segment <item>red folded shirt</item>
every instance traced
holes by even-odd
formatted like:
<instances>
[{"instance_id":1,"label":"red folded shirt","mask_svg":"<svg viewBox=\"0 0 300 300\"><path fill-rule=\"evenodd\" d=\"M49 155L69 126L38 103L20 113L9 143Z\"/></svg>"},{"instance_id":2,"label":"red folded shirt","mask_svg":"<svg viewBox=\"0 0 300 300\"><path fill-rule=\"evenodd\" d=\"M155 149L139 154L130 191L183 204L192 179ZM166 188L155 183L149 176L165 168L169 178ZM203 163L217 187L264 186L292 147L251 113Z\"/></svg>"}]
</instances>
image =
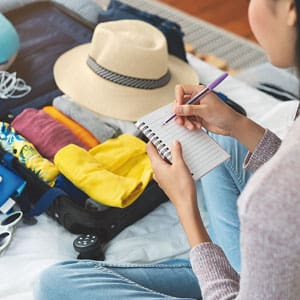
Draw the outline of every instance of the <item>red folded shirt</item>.
<instances>
[{"instance_id":1,"label":"red folded shirt","mask_svg":"<svg viewBox=\"0 0 300 300\"><path fill-rule=\"evenodd\" d=\"M24 137L34 145L37 149L41 155L47 158L52 161L56 153L63 147L69 144L74 144L88 150L88 147L81 142L67 127L58 122L42 110L32 108L28 108L18 115L13 121L11 125L18 133Z\"/></svg>"}]
</instances>

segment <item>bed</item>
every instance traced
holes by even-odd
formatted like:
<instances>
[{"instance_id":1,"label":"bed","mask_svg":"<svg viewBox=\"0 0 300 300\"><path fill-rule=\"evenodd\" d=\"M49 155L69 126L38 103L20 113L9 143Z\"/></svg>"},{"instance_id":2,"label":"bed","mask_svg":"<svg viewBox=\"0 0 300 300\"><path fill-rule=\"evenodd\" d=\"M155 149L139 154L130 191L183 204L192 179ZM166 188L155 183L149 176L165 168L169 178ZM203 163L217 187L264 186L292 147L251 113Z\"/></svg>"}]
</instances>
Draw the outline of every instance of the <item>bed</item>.
<instances>
[{"instance_id":1,"label":"bed","mask_svg":"<svg viewBox=\"0 0 300 300\"><path fill-rule=\"evenodd\" d=\"M74 259L78 256L72 245L76 235L70 233L45 214L37 217L38 223L31 226L22 223L17 227L10 245L0 258L1 283L0 288L0 298L4 300L33 300L32 288L36 279L43 270L53 264L65 260ZM145 217L124 230L105 246L106 261L117 262L152 263L171 258L188 258L189 248L186 238L180 225L174 207L168 202L161 205ZM246 77L244 73L240 78L230 77L224 81L217 90L222 92L245 108L249 117L272 130L283 138L292 124L298 107L298 100L282 102L259 91L241 79ZM210 82L218 76L221 71L189 54L188 61L198 73L200 81L205 84ZM200 186L198 193L198 200L200 209L206 227L208 224ZM294 76L289 74L287 76Z\"/></svg>"}]
</instances>

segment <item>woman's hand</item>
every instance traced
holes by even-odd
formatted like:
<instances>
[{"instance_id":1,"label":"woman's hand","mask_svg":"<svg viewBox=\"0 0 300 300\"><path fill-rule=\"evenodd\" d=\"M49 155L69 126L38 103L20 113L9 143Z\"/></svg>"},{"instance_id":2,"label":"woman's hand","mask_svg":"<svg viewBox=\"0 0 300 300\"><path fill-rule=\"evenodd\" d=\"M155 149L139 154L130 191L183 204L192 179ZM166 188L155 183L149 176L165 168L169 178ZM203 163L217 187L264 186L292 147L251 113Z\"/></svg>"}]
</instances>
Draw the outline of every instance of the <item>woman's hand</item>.
<instances>
[{"instance_id":1,"label":"woman's hand","mask_svg":"<svg viewBox=\"0 0 300 300\"><path fill-rule=\"evenodd\" d=\"M209 131L218 134L232 136L234 135L234 131L235 125L244 117L238 113L225 103L214 93L210 93L200 100L200 103L191 105L184 105L189 99L199 92L204 89L204 86L182 85L177 85L175 90L176 98L176 102L174 106L174 111L177 116L176 122L180 125L183 125L189 129L192 130L203 127Z\"/></svg>"},{"instance_id":2,"label":"woman's hand","mask_svg":"<svg viewBox=\"0 0 300 300\"><path fill-rule=\"evenodd\" d=\"M265 129L250 119L238 113L225 103L216 95L214 93L210 93L200 100L200 103L192 105L184 105L184 103L204 88L203 86L183 85L177 85L175 90L176 98L176 102L174 106L174 111L177 116L176 121L179 125L183 125L190 130L199 129L203 127L209 131L217 134L230 136L236 138L241 143L248 148L249 152L253 152L265 133Z\"/></svg>"},{"instance_id":3,"label":"woman's hand","mask_svg":"<svg viewBox=\"0 0 300 300\"><path fill-rule=\"evenodd\" d=\"M175 207L181 223L189 241L190 246L193 247L204 242L210 242L210 239L207 233L201 218L198 207L196 190L194 181L189 170L182 157L182 151L180 143L176 141L171 147L172 165L163 160L158 153L156 149L150 141L147 145L147 152L150 158L154 174L154 178L167 195L174 205Z\"/></svg>"},{"instance_id":4,"label":"woman's hand","mask_svg":"<svg viewBox=\"0 0 300 300\"><path fill-rule=\"evenodd\" d=\"M150 158L152 166L154 173L154 178L169 198L173 203L178 213L178 214L183 212L188 211L193 208L197 207L197 200L195 184L190 171L189 170L182 157L182 153L181 144L176 140L171 147L172 165L165 161L161 157L152 143L150 141L147 145L147 152Z\"/></svg>"}]
</instances>

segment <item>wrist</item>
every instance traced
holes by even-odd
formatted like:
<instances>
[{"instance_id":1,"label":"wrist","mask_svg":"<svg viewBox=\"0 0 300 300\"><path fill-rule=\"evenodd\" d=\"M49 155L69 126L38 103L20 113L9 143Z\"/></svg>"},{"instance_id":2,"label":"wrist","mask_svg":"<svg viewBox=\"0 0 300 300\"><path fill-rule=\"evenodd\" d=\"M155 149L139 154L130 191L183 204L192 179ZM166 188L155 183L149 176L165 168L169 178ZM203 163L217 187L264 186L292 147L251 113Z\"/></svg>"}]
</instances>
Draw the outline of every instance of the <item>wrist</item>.
<instances>
[{"instance_id":1,"label":"wrist","mask_svg":"<svg viewBox=\"0 0 300 300\"><path fill-rule=\"evenodd\" d=\"M243 132L245 125L247 122L248 118L242 115L238 114L236 114L235 118L233 118L231 127L229 135L234 138L237 139Z\"/></svg>"},{"instance_id":2,"label":"wrist","mask_svg":"<svg viewBox=\"0 0 300 300\"><path fill-rule=\"evenodd\" d=\"M178 217L179 215L180 220L183 219L183 220L186 219L193 218L197 212L199 212L197 201L197 195L195 194L191 194L193 195L187 196L185 197L184 201L177 201L178 204L175 207Z\"/></svg>"},{"instance_id":3,"label":"wrist","mask_svg":"<svg viewBox=\"0 0 300 300\"><path fill-rule=\"evenodd\" d=\"M198 208L197 205L194 207L189 210L187 210L177 211L180 221L181 224L184 230L188 240L191 248L201 243L207 242L211 242L211 241L204 225Z\"/></svg>"},{"instance_id":4,"label":"wrist","mask_svg":"<svg viewBox=\"0 0 300 300\"><path fill-rule=\"evenodd\" d=\"M265 132L265 128L264 128L256 123L250 119L246 117L241 115L237 121L235 123L232 129L231 136L236 139L245 146L247 147L250 152L254 151L257 145L262 138Z\"/></svg>"}]
</instances>

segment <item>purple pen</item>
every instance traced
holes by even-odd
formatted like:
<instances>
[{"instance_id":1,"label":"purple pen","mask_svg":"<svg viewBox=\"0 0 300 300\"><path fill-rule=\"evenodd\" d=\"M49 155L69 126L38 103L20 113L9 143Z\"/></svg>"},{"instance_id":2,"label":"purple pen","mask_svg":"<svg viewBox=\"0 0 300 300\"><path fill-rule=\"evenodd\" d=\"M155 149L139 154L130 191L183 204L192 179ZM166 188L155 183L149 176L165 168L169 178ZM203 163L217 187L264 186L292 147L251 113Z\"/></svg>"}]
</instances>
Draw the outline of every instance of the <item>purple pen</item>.
<instances>
[{"instance_id":1,"label":"purple pen","mask_svg":"<svg viewBox=\"0 0 300 300\"><path fill-rule=\"evenodd\" d=\"M199 100L203 97L208 93L210 92L224 80L228 75L228 73L223 73L223 74L210 84L204 89L198 93L196 95L186 102L186 104L192 104ZM162 125L164 125L176 117L176 114L171 115L166 121L164 121Z\"/></svg>"}]
</instances>

